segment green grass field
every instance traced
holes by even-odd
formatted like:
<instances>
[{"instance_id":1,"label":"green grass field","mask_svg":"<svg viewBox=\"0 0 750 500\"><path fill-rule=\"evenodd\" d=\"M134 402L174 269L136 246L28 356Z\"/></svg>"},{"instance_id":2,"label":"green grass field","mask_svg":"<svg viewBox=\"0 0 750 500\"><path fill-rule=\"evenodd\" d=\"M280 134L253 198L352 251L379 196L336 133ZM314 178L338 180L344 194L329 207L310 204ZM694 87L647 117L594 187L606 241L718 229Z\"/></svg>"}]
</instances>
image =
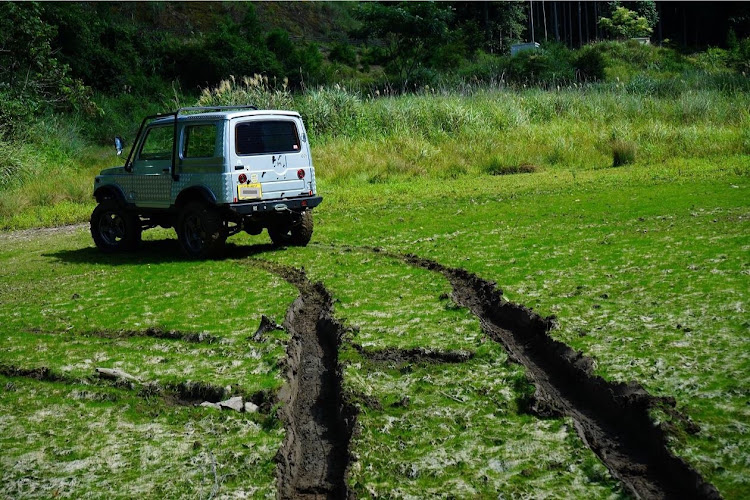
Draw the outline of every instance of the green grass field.
<instances>
[{"instance_id":1,"label":"green grass field","mask_svg":"<svg viewBox=\"0 0 750 500\"><path fill-rule=\"evenodd\" d=\"M522 367L509 362L505 351L484 334L476 317L449 298L450 285L445 277L371 250L375 246L397 255L410 253L496 281L508 299L558 319L553 337L595 359L595 372L610 380L640 382L652 395L675 397L677 409L701 428L696 434L675 423L669 444L727 498L750 497L749 455L750 281L750 101L747 94L694 89L658 98L612 86L544 92L539 90L485 90L464 95L436 93L375 99L332 88L284 98L304 114L311 135L319 190L326 200L315 212L316 231L308 247L273 250L266 235L232 237L224 259L198 262L183 259L172 230L147 230L141 250L131 255L103 255L94 247L86 225L53 227L86 222L93 207L89 189L95 172L118 161L108 148L87 144L70 123L55 121L34 125L36 148L0 142L0 163L7 166L0 187L0 366L0 494L9 497L77 497L276 496L275 455L285 437L275 397L281 386L287 332L274 330L261 341L251 339L264 314L280 324L298 292L265 263L304 269L309 279L322 282L334 298L334 315L349 329L340 349L345 395L359 410L347 483L359 497L623 497L623 489L579 438L570 419L534 417L526 406L531 391ZM238 413L194 406L207 391L266 400L257 413ZM459 363L412 361L404 353L415 348L474 354ZM128 385L99 378L95 368L119 369L140 379ZM369 354L385 350L397 355L383 360Z\"/></svg>"},{"instance_id":2,"label":"green grass field","mask_svg":"<svg viewBox=\"0 0 750 500\"><path fill-rule=\"evenodd\" d=\"M340 183L323 178L319 186L326 200L316 213L316 233L309 247L273 251L265 237L234 236L224 260L200 262L182 260L172 231L148 231L142 249L134 255L104 256L95 250L85 227L8 233L1 235L0 364L22 369L49 368L61 380L43 381L10 375L2 377L3 495L36 497L207 495L216 487L223 494L275 495L274 456L284 434L273 409L253 415L182 405L94 378L95 367L119 368L142 379L169 385L189 380L226 386L239 395L280 388L279 363L284 356L285 332L274 332L264 344L249 340L264 314L280 322L297 291L253 261L259 259L305 269L310 279L322 281L335 298L335 315L352 329L341 350L345 390L360 409L348 484L360 496L560 496L609 498L624 495L606 469L582 443L567 419L540 419L525 412L522 402L529 390L521 367L508 363L501 347L485 338L475 317L445 298L451 287L442 277L361 248L375 246L399 253L413 253L496 280L509 299L559 317L554 336L596 359L596 372L613 380L639 380L652 394L676 397L679 409L702 428L696 435L676 431L670 444L728 498L744 498L750 491L747 469L748 371L750 243L747 154L730 154L612 168L544 169L531 175L396 176L386 182ZM370 360L352 347L355 343L366 350L422 348L474 352L474 358L457 364ZM152 328L213 335L218 342L203 343L128 334ZM320 160L319 167L324 173L331 160Z\"/></svg>"}]
</instances>

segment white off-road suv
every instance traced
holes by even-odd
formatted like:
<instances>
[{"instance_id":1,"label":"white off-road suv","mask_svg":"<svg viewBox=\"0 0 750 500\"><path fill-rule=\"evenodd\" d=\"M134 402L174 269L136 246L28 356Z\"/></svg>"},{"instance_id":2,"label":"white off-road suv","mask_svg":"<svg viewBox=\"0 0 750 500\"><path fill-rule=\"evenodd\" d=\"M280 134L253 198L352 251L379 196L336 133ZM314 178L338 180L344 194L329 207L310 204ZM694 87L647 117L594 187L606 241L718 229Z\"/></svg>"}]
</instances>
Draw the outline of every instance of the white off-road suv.
<instances>
[{"instance_id":1,"label":"white off-road suv","mask_svg":"<svg viewBox=\"0 0 750 500\"><path fill-rule=\"evenodd\" d=\"M187 256L199 258L214 256L220 252L227 237L243 230L256 236L266 227L274 244L304 246L310 241L313 230L312 209L323 201L316 193L315 174L307 135L300 114L291 111L259 110L252 106L182 108L174 112L145 117L124 166L106 169L95 178L94 196L99 203L91 215L91 234L98 248L106 252L133 250L140 242L142 230L158 226L175 228L181 248ZM120 155L124 146L119 135L114 141Z\"/></svg>"}]
</instances>

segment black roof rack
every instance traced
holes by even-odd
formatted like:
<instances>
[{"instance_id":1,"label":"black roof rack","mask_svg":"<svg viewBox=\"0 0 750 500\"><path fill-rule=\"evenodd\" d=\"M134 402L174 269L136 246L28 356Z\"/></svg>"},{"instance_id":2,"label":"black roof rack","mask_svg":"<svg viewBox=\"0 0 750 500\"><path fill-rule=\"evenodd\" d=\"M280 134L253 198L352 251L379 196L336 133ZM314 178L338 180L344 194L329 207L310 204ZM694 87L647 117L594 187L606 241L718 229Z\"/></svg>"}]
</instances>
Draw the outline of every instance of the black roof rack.
<instances>
[{"instance_id":1,"label":"black roof rack","mask_svg":"<svg viewBox=\"0 0 750 500\"><path fill-rule=\"evenodd\" d=\"M237 110L241 110L245 109L250 110L257 110L258 108L252 105L237 105L235 106L209 106L187 107L183 107L178 109L174 114L178 115L184 112L210 112L214 111Z\"/></svg>"}]
</instances>

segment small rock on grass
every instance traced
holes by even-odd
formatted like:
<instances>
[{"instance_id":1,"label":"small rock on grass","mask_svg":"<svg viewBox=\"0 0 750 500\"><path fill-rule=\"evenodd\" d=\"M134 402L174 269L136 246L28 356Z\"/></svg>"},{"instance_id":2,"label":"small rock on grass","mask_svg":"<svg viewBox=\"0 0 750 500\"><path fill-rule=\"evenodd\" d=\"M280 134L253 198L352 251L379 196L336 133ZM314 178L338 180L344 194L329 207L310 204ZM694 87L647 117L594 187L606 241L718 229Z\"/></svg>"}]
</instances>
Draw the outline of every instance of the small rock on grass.
<instances>
[{"instance_id":1,"label":"small rock on grass","mask_svg":"<svg viewBox=\"0 0 750 500\"><path fill-rule=\"evenodd\" d=\"M245 402L241 396L236 396L223 401L216 403L205 401L200 404L201 407L205 407L219 409L226 409L241 412L254 413L260 410L258 406L251 402Z\"/></svg>"},{"instance_id":2,"label":"small rock on grass","mask_svg":"<svg viewBox=\"0 0 750 500\"><path fill-rule=\"evenodd\" d=\"M139 379L123 371L118 369L114 369L102 368L98 367L95 370L100 377L113 380L127 380L125 381L140 383Z\"/></svg>"},{"instance_id":3,"label":"small rock on grass","mask_svg":"<svg viewBox=\"0 0 750 500\"><path fill-rule=\"evenodd\" d=\"M244 402L242 396L236 396L224 401L219 402L218 405L223 408L234 410L239 412L243 411L244 407Z\"/></svg>"}]
</instances>

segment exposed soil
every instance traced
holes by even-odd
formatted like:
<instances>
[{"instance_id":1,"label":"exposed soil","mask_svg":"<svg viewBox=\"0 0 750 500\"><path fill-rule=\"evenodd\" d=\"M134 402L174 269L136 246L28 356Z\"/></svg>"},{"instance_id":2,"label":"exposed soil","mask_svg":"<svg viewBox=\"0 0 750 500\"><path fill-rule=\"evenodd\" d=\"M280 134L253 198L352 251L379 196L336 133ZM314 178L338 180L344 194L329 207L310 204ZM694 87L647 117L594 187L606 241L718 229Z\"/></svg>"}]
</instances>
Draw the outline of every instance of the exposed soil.
<instances>
[{"instance_id":1,"label":"exposed soil","mask_svg":"<svg viewBox=\"0 0 750 500\"><path fill-rule=\"evenodd\" d=\"M111 338L149 337L158 339L177 340L192 343L205 343L209 344L221 342L221 338L210 334L204 333L184 332L176 330L165 330L153 327L150 327L144 330L103 330L83 331L79 332L74 330L62 332L49 331L38 328L29 329L27 333L52 335L55 334L69 334L73 333L77 336L90 337Z\"/></svg>"},{"instance_id":2,"label":"exposed soil","mask_svg":"<svg viewBox=\"0 0 750 500\"><path fill-rule=\"evenodd\" d=\"M162 339L177 340L193 343L216 343L220 341L220 337L215 336L205 333L184 332L175 330L165 330L151 327L142 332L136 331L130 331L116 332L124 336L144 336Z\"/></svg>"},{"instance_id":3,"label":"exposed soil","mask_svg":"<svg viewBox=\"0 0 750 500\"><path fill-rule=\"evenodd\" d=\"M53 382L59 382L74 383L75 381L53 371L47 367L41 367L28 369L26 368L22 368L11 365L2 364L0 367L0 375L11 377L19 377L28 378L40 381Z\"/></svg>"},{"instance_id":4,"label":"exposed soil","mask_svg":"<svg viewBox=\"0 0 750 500\"><path fill-rule=\"evenodd\" d=\"M249 401L258 406L260 413L269 414L276 399L275 393L267 390L253 393L235 387L230 394L224 387L209 383L197 381L188 381L163 384L155 381L140 383L124 380L112 380L93 375L89 377L79 378L56 372L48 367L24 368L12 365L2 364L0 368L0 375L11 377L26 378L46 382L57 382L73 385L83 385L107 387L114 387L121 390L136 391L138 396L147 399L155 397L162 398L166 403L178 406L194 406L204 401L217 402L235 395L242 396L245 401Z\"/></svg>"},{"instance_id":5,"label":"exposed soil","mask_svg":"<svg viewBox=\"0 0 750 500\"><path fill-rule=\"evenodd\" d=\"M78 224L45 228L36 228L4 232L0 231L0 241L28 241L42 237L53 236L51 235L58 236L72 234L84 230L88 230L89 223L80 223Z\"/></svg>"},{"instance_id":6,"label":"exposed soil","mask_svg":"<svg viewBox=\"0 0 750 500\"><path fill-rule=\"evenodd\" d=\"M426 363L462 363L472 359L476 353L469 351L443 351L427 349L419 347L408 349L388 348L377 350L369 350L357 344L351 344L362 356L371 361L382 362L407 363L423 364Z\"/></svg>"},{"instance_id":7,"label":"exposed soil","mask_svg":"<svg viewBox=\"0 0 750 500\"><path fill-rule=\"evenodd\" d=\"M284 370L286 383L278 396L283 405L280 414L286 430L285 440L277 456L277 476L279 497L286 499L346 498L351 495L347 490L345 478L350 458L348 446L356 420L356 408L343 397L341 386L341 368L338 362L338 348L345 330L332 316L333 299L321 283L311 283L302 271L258 261L259 265L280 276L299 289L300 295L288 309L284 325L290 336Z\"/></svg>"},{"instance_id":8,"label":"exposed soil","mask_svg":"<svg viewBox=\"0 0 750 500\"><path fill-rule=\"evenodd\" d=\"M586 445L596 453L625 489L638 498L721 498L718 490L682 459L674 455L668 448L668 426L658 425L649 417L649 410L659 408L675 416L675 399L653 397L637 382L621 383L610 382L593 374L593 360L552 338L548 333L554 326L554 318L543 318L526 307L506 301L495 284L464 270L445 267L435 262L410 255L385 254L409 264L440 273L451 282L455 302L467 308L480 319L481 325L488 336L504 346L512 360L526 367L528 377L536 389L532 410L542 416L568 416L573 419L578 433Z\"/></svg>"}]
</instances>

